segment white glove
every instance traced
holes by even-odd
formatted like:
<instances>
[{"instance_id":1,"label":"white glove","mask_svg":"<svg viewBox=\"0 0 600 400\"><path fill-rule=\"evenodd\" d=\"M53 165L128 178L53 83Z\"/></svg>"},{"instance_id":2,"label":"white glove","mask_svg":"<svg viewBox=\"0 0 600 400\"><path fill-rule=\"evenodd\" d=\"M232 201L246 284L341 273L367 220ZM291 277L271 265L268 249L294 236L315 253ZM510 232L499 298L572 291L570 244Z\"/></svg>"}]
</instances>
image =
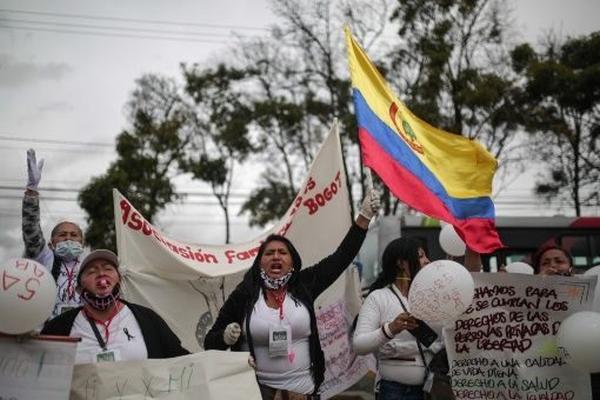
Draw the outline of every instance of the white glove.
<instances>
[{"instance_id":1,"label":"white glove","mask_svg":"<svg viewBox=\"0 0 600 400\"><path fill-rule=\"evenodd\" d=\"M369 188L362 202L359 214L366 218L370 220L378 211L380 207L380 197L378 192L374 188Z\"/></svg>"},{"instance_id":2,"label":"white glove","mask_svg":"<svg viewBox=\"0 0 600 400\"><path fill-rule=\"evenodd\" d=\"M27 159L28 177L27 184L26 188L32 190L37 191L39 183L41 179L41 174L44 163L44 161L42 158L38 163L36 159L35 149L29 149L27 152Z\"/></svg>"},{"instance_id":3,"label":"white glove","mask_svg":"<svg viewBox=\"0 0 600 400\"><path fill-rule=\"evenodd\" d=\"M241 334L241 329L239 324L234 322L227 325L224 332L223 337L225 343L229 346L231 346L236 343L238 339Z\"/></svg>"}]
</instances>

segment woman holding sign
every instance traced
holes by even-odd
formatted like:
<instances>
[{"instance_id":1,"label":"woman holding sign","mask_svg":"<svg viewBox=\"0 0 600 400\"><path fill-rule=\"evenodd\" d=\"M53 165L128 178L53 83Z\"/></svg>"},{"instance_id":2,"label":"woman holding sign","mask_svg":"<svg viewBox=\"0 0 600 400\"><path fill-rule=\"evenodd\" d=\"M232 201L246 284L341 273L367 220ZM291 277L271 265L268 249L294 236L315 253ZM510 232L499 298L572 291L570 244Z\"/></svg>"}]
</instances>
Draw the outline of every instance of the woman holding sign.
<instances>
[{"instance_id":1,"label":"woman holding sign","mask_svg":"<svg viewBox=\"0 0 600 400\"><path fill-rule=\"evenodd\" d=\"M353 340L353 350L359 354L376 353L378 360L378 400L388 399L419 400L424 399L423 388L425 380L425 362L429 362L434 354L441 350L443 346L440 336L424 323L414 318L408 310L408 293L412 280L421 268L430 262L423 246L417 240L410 238L398 238L389 243L382 254L382 271L370 288L370 292L362 306L358 318Z\"/></svg>"},{"instance_id":2,"label":"woman holding sign","mask_svg":"<svg viewBox=\"0 0 600 400\"><path fill-rule=\"evenodd\" d=\"M362 246L370 220L379 208L379 196L371 188L364 199L358 216L338 248L330 255L311 267L302 269L301 258L294 246L286 237L271 234L261 245L252 266L241 282L227 299L210 331L205 336L204 349L250 351L263 399L281 398L302 399L318 399L318 389L324 378L325 362L319 339L314 308L314 300L335 281L350 264Z\"/></svg>"}]
</instances>

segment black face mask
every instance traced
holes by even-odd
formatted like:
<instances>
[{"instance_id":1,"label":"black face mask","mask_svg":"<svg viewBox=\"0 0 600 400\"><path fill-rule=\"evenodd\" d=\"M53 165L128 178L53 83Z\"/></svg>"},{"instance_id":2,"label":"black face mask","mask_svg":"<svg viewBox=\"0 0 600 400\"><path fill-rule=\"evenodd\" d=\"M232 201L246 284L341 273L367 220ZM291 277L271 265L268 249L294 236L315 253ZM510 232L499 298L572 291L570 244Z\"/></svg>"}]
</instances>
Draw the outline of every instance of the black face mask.
<instances>
[{"instance_id":1,"label":"black face mask","mask_svg":"<svg viewBox=\"0 0 600 400\"><path fill-rule=\"evenodd\" d=\"M82 289L81 297L86 303L96 310L100 311L104 311L108 309L114 305L118 301L120 297L120 284L116 284L111 293L103 297L98 296L94 294L86 289Z\"/></svg>"}]
</instances>

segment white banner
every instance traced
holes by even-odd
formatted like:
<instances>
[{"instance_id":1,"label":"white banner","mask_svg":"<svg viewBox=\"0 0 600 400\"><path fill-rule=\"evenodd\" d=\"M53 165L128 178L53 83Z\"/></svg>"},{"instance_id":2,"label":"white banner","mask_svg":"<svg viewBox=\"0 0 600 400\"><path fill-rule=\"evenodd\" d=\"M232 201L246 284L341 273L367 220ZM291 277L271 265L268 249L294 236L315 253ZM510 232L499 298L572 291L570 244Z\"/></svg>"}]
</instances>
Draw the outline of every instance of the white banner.
<instances>
[{"instance_id":1,"label":"white banner","mask_svg":"<svg viewBox=\"0 0 600 400\"><path fill-rule=\"evenodd\" d=\"M122 266L135 272L148 274L173 280L189 281L204 277L214 277L225 276L247 270L251 265L262 239L272 233L282 234L292 241L300 254L305 266L311 265L332 252L342 240L351 223L351 212L337 129L333 129L326 139L313 163L309 174L292 204L283 217L275 226L258 237L244 243L224 245L201 245L181 242L167 237L147 221L143 217L117 190L113 192L118 253Z\"/></svg>"},{"instance_id":2,"label":"white banner","mask_svg":"<svg viewBox=\"0 0 600 400\"><path fill-rule=\"evenodd\" d=\"M223 303L252 263L262 240L270 233L281 233L293 242L302 258L303 266L310 266L333 252L340 243L351 225L351 212L337 128L334 128L323 144L300 191L282 219L272 229L245 243L216 246L182 243L167 237L150 223L118 192L114 190L114 201L118 251L124 276L124 293L128 300L151 307L162 316L190 351L197 351L202 348L205 335L212 325ZM348 342L349 323L360 308L360 289L357 274L350 269L316 301L316 311L321 336L326 335L330 338L322 344L328 365L336 365L337 373L328 368L327 376L332 383L324 384L333 395L355 382L366 373L371 357L353 357ZM336 314L336 332L330 332L329 311L329 307L337 307L345 312ZM328 325L321 329L324 320Z\"/></svg>"},{"instance_id":3,"label":"white banner","mask_svg":"<svg viewBox=\"0 0 600 400\"><path fill-rule=\"evenodd\" d=\"M474 300L467 312L454 322L454 326L443 330L451 368L452 383L457 400L463 399L582 400L591 400L590 375L569 365L557 344L556 335L562 321L573 313L591 309L597 277L545 277L506 273L502 274L473 273L476 286Z\"/></svg>"},{"instance_id":4,"label":"white banner","mask_svg":"<svg viewBox=\"0 0 600 400\"><path fill-rule=\"evenodd\" d=\"M254 372L247 362L249 353L244 352L207 351L190 355L168 359L158 359L109 363L81 364L75 366L70 396L70 400L112 400L175 399L182 400L186 399L195 400L199 399L214 400L233 399L260 400L261 396L256 380Z\"/></svg>"},{"instance_id":5,"label":"white banner","mask_svg":"<svg viewBox=\"0 0 600 400\"><path fill-rule=\"evenodd\" d=\"M13 399L17 400L34 399L63 400L67 398L70 388L77 341L50 341L38 338L27 339L23 341L18 341L13 337L0 337L0 399Z\"/></svg>"}]
</instances>

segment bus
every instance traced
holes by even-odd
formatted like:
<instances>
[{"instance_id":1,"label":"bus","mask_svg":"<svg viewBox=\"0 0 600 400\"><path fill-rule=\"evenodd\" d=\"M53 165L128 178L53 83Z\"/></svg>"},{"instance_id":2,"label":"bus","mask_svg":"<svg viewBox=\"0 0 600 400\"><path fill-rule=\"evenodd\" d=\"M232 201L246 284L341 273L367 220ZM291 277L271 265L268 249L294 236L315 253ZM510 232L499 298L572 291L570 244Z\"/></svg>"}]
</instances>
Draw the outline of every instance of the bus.
<instances>
[{"instance_id":1,"label":"bus","mask_svg":"<svg viewBox=\"0 0 600 400\"><path fill-rule=\"evenodd\" d=\"M573 256L574 273L582 273L594 266L600 264L600 217L576 217L557 216L553 217L496 217L496 224L499 235L505 247L491 254L482 255L483 270L494 273L500 267L520 260L532 265L531 257L539 246L549 244L557 244L569 250ZM368 234L364 251L361 250L361 261L363 265L363 283L371 283L379 271L378 262L387 243L397 237L402 236L412 237L422 241L427 249L430 260L443 259L447 257L439 245L440 222L420 215L408 215L404 216L386 216L378 219Z\"/></svg>"}]
</instances>

